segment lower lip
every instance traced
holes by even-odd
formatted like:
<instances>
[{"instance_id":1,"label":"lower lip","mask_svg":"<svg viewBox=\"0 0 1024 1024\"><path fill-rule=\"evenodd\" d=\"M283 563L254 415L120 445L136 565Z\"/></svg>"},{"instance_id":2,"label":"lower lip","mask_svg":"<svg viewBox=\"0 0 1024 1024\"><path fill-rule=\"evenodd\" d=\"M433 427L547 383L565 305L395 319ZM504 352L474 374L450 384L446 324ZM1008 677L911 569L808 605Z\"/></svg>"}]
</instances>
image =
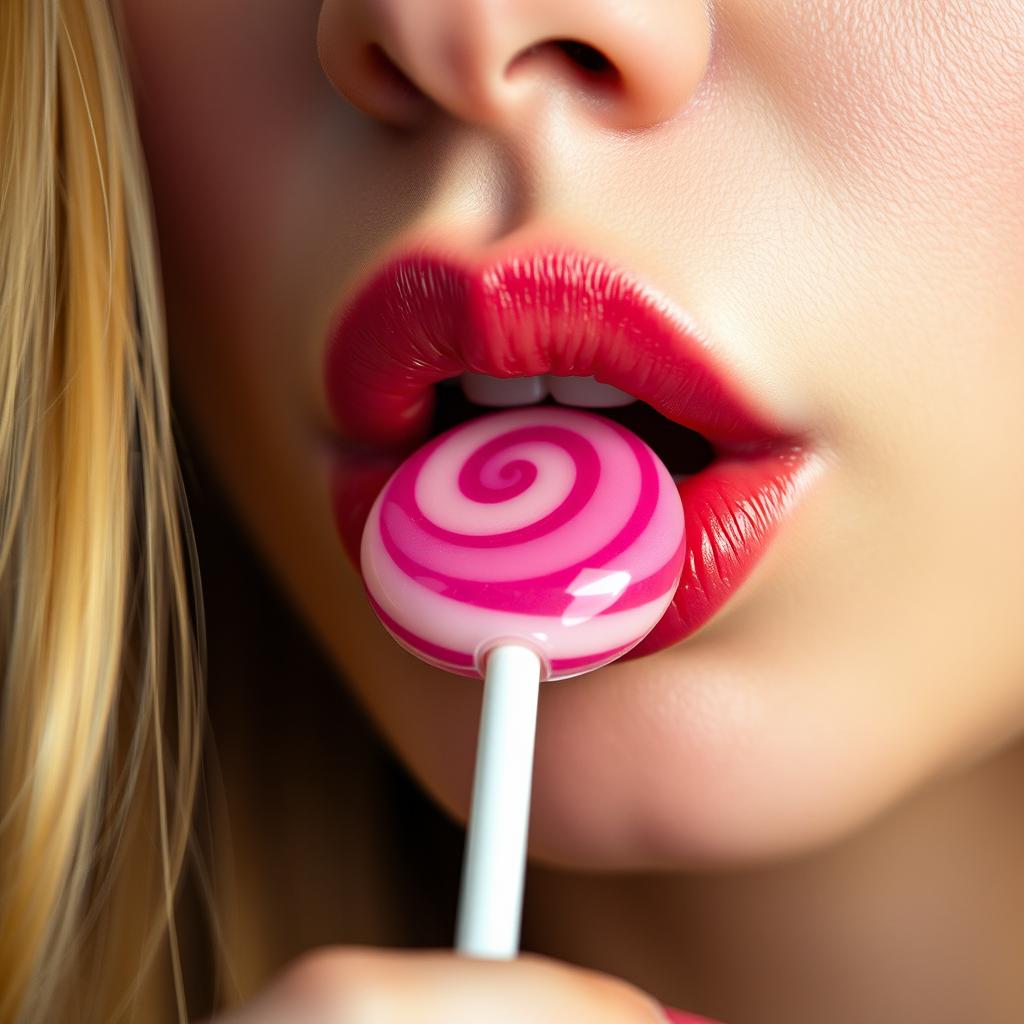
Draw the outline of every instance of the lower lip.
<instances>
[{"instance_id":1,"label":"lower lip","mask_svg":"<svg viewBox=\"0 0 1024 1024\"><path fill-rule=\"evenodd\" d=\"M677 485L686 520L686 552L682 576L671 605L649 635L622 660L658 652L685 639L711 619L743 583L768 548L780 527L792 514L804 489L809 461L806 450L785 448L750 457L723 457ZM331 491L334 522L349 558L358 569L361 535L373 501L402 459L346 452L344 444L336 444L332 450Z\"/></svg>"}]
</instances>

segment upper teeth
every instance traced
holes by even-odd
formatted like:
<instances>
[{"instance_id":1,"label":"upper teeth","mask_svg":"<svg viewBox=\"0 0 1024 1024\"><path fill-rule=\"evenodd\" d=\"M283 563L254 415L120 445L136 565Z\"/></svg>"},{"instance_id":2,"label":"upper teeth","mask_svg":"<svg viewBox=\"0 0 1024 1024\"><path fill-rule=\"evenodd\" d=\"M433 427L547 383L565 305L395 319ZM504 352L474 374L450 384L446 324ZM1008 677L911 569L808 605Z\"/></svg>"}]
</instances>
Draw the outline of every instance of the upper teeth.
<instances>
[{"instance_id":1,"label":"upper teeth","mask_svg":"<svg viewBox=\"0 0 1024 1024\"><path fill-rule=\"evenodd\" d=\"M579 407L608 408L627 405L636 401L635 397L610 385L596 381L593 377L563 376L552 375L511 378L498 378L483 374L463 373L460 380L463 392L468 400L478 405L496 407L507 407L527 405L542 401L549 394L560 404Z\"/></svg>"}]
</instances>

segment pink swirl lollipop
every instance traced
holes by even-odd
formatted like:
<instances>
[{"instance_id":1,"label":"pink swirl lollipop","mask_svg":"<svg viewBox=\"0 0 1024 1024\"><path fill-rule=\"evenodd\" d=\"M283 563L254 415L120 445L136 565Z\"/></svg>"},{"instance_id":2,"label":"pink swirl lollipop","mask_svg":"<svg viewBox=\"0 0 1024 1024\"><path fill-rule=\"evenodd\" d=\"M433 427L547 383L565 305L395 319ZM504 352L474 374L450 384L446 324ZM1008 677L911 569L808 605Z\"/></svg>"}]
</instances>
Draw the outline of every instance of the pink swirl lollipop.
<instances>
[{"instance_id":1,"label":"pink swirl lollipop","mask_svg":"<svg viewBox=\"0 0 1024 1024\"><path fill-rule=\"evenodd\" d=\"M680 577L684 550L684 511L669 472L646 444L628 430L593 413L556 406L535 406L481 417L446 432L413 454L393 475L372 508L363 534L361 556L363 577L377 615L399 643L425 661L458 674L482 677L487 652L510 643L533 649L541 658L543 679L560 679L589 671L615 660L642 640L667 609Z\"/></svg>"},{"instance_id":2,"label":"pink swirl lollipop","mask_svg":"<svg viewBox=\"0 0 1024 1024\"><path fill-rule=\"evenodd\" d=\"M394 473L373 506L362 537L361 562L367 590L377 614L398 642L423 660L459 674L485 677L475 777L457 925L456 949L465 954L495 958L514 957L518 948L539 681L576 675L607 664L633 647L653 628L669 604L680 576L684 550L684 512L670 474L644 442L612 421L574 409L536 406L486 416L446 432L417 451Z\"/></svg>"}]
</instances>

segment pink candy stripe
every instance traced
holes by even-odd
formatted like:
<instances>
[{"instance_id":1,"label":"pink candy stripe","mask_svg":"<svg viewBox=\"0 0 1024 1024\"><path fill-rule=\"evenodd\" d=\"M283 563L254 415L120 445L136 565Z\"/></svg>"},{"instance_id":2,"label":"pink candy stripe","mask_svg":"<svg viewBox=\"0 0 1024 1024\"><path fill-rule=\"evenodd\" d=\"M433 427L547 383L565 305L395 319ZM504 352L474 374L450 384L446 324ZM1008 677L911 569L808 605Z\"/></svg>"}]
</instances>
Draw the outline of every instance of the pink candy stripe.
<instances>
[{"instance_id":1,"label":"pink candy stripe","mask_svg":"<svg viewBox=\"0 0 1024 1024\"><path fill-rule=\"evenodd\" d=\"M459 603L500 611L518 612L528 607L533 614L561 617L576 598L566 590L584 569L616 568L612 561L643 533L658 505L661 483L654 457L646 445L628 431L609 420L609 424L626 440L640 468L641 480L635 508L619 533L606 546L555 572L539 576L497 582L456 578L421 564L394 539L382 510L379 532L387 554L405 574ZM571 521L593 493L601 464L593 446L576 431L545 425L512 430L495 438L473 453L460 473L460 488L473 500L508 500L531 483L534 478L524 471L510 482L510 492L496 492L479 481L479 468L510 444L540 440L554 442L570 452L578 472L570 494L556 510L530 526L500 534L470 537L439 528L423 515L415 500L415 481L423 464L438 444L431 442L413 456L383 494L383 502L396 504L421 530L448 543L485 549L529 541ZM620 598L599 614L621 611L649 603L674 587L678 574L678 554L681 541L659 569L644 579L631 581ZM473 465L472 486L465 473Z\"/></svg>"},{"instance_id":2,"label":"pink candy stripe","mask_svg":"<svg viewBox=\"0 0 1024 1024\"><path fill-rule=\"evenodd\" d=\"M474 659L472 655L456 651L437 645L406 628L389 615L374 598L372 594L366 592L370 603L376 613L388 630L415 650L427 655L432 659L463 668L474 668Z\"/></svg>"},{"instance_id":3,"label":"pink candy stripe","mask_svg":"<svg viewBox=\"0 0 1024 1024\"><path fill-rule=\"evenodd\" d=\"M580 670L596 665L600 665L618 657L634 647L634 642L625 645L592 655L570 658L557 658L552 660L551 665L553 674L558 674Z\"/></svg>"},{"instance_id":4,"label":"pink candy stripe","mask_svg":"<svg viewBox=\"0 0 1024 1024\"><path fill-rule=\"evenodd\" d=\"M461 674L478 677L473 654L454 650L435 644L406 628L389 615L368 592L368 599L375 612L389 631L414 653L444 668L448 668ZM580 657L553 659L550 664L552 675L558 675L600 665L620 656L636 644L630 643L606 651Z\"/></svg>"},{"instance_id":5,"label":"pink candy stripe","mask_svg":"<svg viewBox=\"0 0 1024 1024\"><path fill-rule=\"evenodd\" d=\"M487 486L480 478L485 464L503 450L519 444L539 441L558 445L570 454L576 468L576 478L571 490L559 507L535 523L505 533L471 536L453 532L438 526L421 512L415 498L415 487L422 467L438 446L446 441L445 434L427 444L410 458L388 488L384 500L397 505L427 533L444 541L466 547L495 548L524 543L546 534L568 522L579 513L593 494L601 471L599 457L593 445L576 431L548 424L513 429L491 439L473 452L461 469L458 480L460 491L471 500L485 504L511 500L530 486L536 478L536 467L526 461L509 463L505 471L516 469L518 475L510 477L506 488ZM636 453L640 451L630 436L631 446Z\"/></svg>"}]
</instances>

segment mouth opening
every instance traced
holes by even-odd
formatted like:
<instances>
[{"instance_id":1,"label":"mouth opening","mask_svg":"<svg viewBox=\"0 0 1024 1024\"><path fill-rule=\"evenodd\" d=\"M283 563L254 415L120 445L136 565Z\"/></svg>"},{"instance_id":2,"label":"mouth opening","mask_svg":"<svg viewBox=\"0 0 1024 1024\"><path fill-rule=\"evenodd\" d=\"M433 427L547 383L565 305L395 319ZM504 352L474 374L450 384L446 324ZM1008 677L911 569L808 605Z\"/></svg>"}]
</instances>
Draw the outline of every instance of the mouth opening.
<instances>
[{"instance_id":1,"label":"mouth opening","mask_svg":"<svg viewBox=\"0 0 1024 1024\"><path fill-rule=\"evenodd\" d=\"M714 462L717 454L710 441L701 434L672 421L638 398L628 405L592 408L584 405L579 406L611 419L635 433L650 447L676 480L696 474ZM435 387L435 399L429 437L434 437L453 427L485 414L498 411L498 407L477 404L466 396L456 376L441 381ZM560 405L550 394L540 400L525 405Z\"/></svg>"}]
</instances>

